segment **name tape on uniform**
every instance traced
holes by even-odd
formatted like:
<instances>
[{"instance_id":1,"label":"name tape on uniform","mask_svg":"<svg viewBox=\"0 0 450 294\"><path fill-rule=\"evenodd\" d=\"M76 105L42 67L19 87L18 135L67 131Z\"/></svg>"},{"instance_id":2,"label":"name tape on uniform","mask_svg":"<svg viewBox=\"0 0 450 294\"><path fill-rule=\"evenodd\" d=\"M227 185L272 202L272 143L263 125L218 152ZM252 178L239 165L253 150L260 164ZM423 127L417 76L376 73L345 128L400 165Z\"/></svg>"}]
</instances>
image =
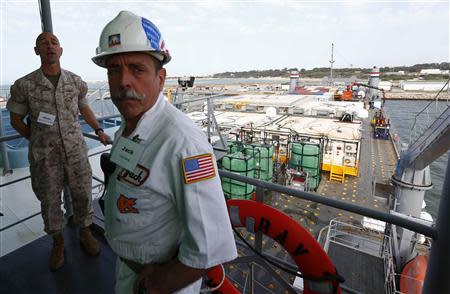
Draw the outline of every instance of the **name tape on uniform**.
<instances>
[{"instance_id":1,"label":"name tape on uniform","mask_svg":"<svg viewBox=\"0 0 450 294\"><path fill-rule=\"evenodd\" d=\"M120 137L115 147L112 152L111 161L131 172L135 170L139 159L142 154L144 147L138 143L124 137Z\"/></svg>"},{"instance_id":2,"label":"name tape on uniform","mask_svg":"<svg viewBox=\"0 0 450 294\"><path fill-rule=\"evenodd\" d=\"M196 156L183 159L182 164L185 184L189 184L201 181L215 177L216 173L212 155L211 153Z\"/></svg>"},{"instance_id":3,"label":"name tape on uniform","mask_svg":"<svg viewBox=\"0 0 450 294\"><path fill-rule=\"evenodd\" d=\"M38 117L37 122L47 125L52 126L54 123L54 119L55 121L56 116L52 114L44 112L40 111L42 112L39 112L39 116Z\"/></svg>"}]
</instances>

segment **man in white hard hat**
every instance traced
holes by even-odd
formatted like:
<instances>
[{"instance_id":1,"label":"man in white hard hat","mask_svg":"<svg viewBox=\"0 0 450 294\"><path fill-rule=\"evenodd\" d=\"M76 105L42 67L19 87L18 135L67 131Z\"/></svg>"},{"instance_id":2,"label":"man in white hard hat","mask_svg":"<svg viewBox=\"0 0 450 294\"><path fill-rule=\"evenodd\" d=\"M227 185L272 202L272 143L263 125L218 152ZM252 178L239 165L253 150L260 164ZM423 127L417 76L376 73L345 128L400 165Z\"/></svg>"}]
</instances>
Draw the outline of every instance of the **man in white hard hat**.
<instances>
[{"instance_id":1,"label":"man in white hard hat","mask_svg":"<svg viewBox=\"0 0 450 294\"><path fill-rule=\"evenodd\" d=\"M105 229L108 242L118 256L116 271L116 293L130 293L135 290L152 293L200 293L201 278L211 267L237 258L236 248L212 148L202 131L185 115L167 102L162 95L166 74L163 65L169 62L171 58L158 28L150 21L127 11L121 11L102 31L94 62L98 65L107 69L111 98L121 113L123 122L116 134L111 154L111 161L117 164L108 184L105 202Z\"/></svg>"}]
</instances>

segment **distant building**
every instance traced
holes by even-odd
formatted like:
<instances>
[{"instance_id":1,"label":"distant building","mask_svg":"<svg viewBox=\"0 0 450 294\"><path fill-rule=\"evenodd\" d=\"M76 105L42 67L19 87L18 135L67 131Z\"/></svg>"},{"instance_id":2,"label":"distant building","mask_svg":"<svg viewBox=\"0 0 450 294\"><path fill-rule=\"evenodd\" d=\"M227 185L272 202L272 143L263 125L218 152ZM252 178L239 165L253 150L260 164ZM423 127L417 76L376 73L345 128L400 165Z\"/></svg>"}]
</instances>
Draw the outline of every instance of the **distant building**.
<instances>
[{"instance_id":1,"label":"distant building","mask_svg":"<svg viewBox=\"0 0 450 294\"><path fill-rule=\"evenodd\" d=\"M439 91L444 86L445 82L443 81L401 81L400 84L401 89L405 91ZM447 89L448 85L447 87L444 89Z\"/></svg>"},{"instance_id":2,"label":"distant building","mask_svg":"<svg viewBox=\"0 0 450 294\"><path fill-rule=\"evenodd\" d=\"M448 74L449 72L449 70L432 69L423 69L420 71L420 75L437 75Z\"/></svg>"},{"instance_id":3,"label":"distant building","mask_svg":"<svg viewBox=\"0 0 450 294\"><path fill-rule=\"evenodd\" d=\"M381 74L386 75L405 75L405 72L401 70L402 71L392 72L384 72Z\"/></svg>"},{"instance_id":4,"label":"distant building","mask_svg":"<svg viewBox=\"0 0 450 294\"><path fill-rule=\"evenodd\" d=\"M378 87L386 91L390 91L392 86L392 83L388 81L380 81Z\"/></svg>"}]
</instances>

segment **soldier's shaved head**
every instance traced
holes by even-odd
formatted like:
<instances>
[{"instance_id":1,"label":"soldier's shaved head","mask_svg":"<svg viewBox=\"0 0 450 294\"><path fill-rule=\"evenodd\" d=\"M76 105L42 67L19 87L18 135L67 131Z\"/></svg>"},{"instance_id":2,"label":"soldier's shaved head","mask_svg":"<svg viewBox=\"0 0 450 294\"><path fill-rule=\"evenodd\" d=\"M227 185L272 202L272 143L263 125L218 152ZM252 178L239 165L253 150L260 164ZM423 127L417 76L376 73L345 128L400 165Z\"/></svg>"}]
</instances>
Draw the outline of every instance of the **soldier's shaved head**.
<instances>
[{"instance_id":1,"label":"soldier's shaved head","mask_svg":"<svg viewBox=\"0 0 450 294\"><path fill-rule=\"evenodd\" d=\"M49 36L52 39L57 41L58 45L59 43L59 38L58 40L57 36L50 32L44 32L38 35L38 36L35 41L36 47L40 41L45 39L47 37L45 36Z\"/></svg>"}]
</instances>

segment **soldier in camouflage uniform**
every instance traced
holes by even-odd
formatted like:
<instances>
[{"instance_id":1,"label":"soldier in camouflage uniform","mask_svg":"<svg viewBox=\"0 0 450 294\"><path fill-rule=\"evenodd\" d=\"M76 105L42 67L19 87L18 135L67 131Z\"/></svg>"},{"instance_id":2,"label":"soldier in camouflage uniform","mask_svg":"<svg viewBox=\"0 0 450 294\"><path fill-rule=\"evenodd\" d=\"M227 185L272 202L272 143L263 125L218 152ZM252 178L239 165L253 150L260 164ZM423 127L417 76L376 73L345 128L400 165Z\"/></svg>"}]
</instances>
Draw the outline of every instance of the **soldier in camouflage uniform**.
<instances>
[{"instance_id":1,"label":"soldier in camouflage uniform","mask_svg":"<svg viewBox=\"0 0 450 294\"><path fill-rule=\"evenodd\" d=\"M53 246L50 258L50 270L56 270L64 265L64 242L62 232L64 224L63 214L61 210L61 194L64 184L68 186L72 199L74 211L74 222L80 226L80 242L83 249L90 255L99 255L99 242L92 236L89 226L92 222L91 168L87 156L87 148L78 119L79 112L83 115L86 121L95 131L104 145L111 140L102 130L86 100L87 84L78 76L61 68L59 61L62 51L57 37L51 33L45 32L37 37L36 42L35 53L41 57L41 68L17 80L11 88L11 97L6 105L11 114L11 124L21 135L30 140L29 151L30 172L33 191L41 203L41 211L45 227L45 232L53 236ZM29 118L27 125L23 120L27 114Z\"/></svg>"}]
</instances>

